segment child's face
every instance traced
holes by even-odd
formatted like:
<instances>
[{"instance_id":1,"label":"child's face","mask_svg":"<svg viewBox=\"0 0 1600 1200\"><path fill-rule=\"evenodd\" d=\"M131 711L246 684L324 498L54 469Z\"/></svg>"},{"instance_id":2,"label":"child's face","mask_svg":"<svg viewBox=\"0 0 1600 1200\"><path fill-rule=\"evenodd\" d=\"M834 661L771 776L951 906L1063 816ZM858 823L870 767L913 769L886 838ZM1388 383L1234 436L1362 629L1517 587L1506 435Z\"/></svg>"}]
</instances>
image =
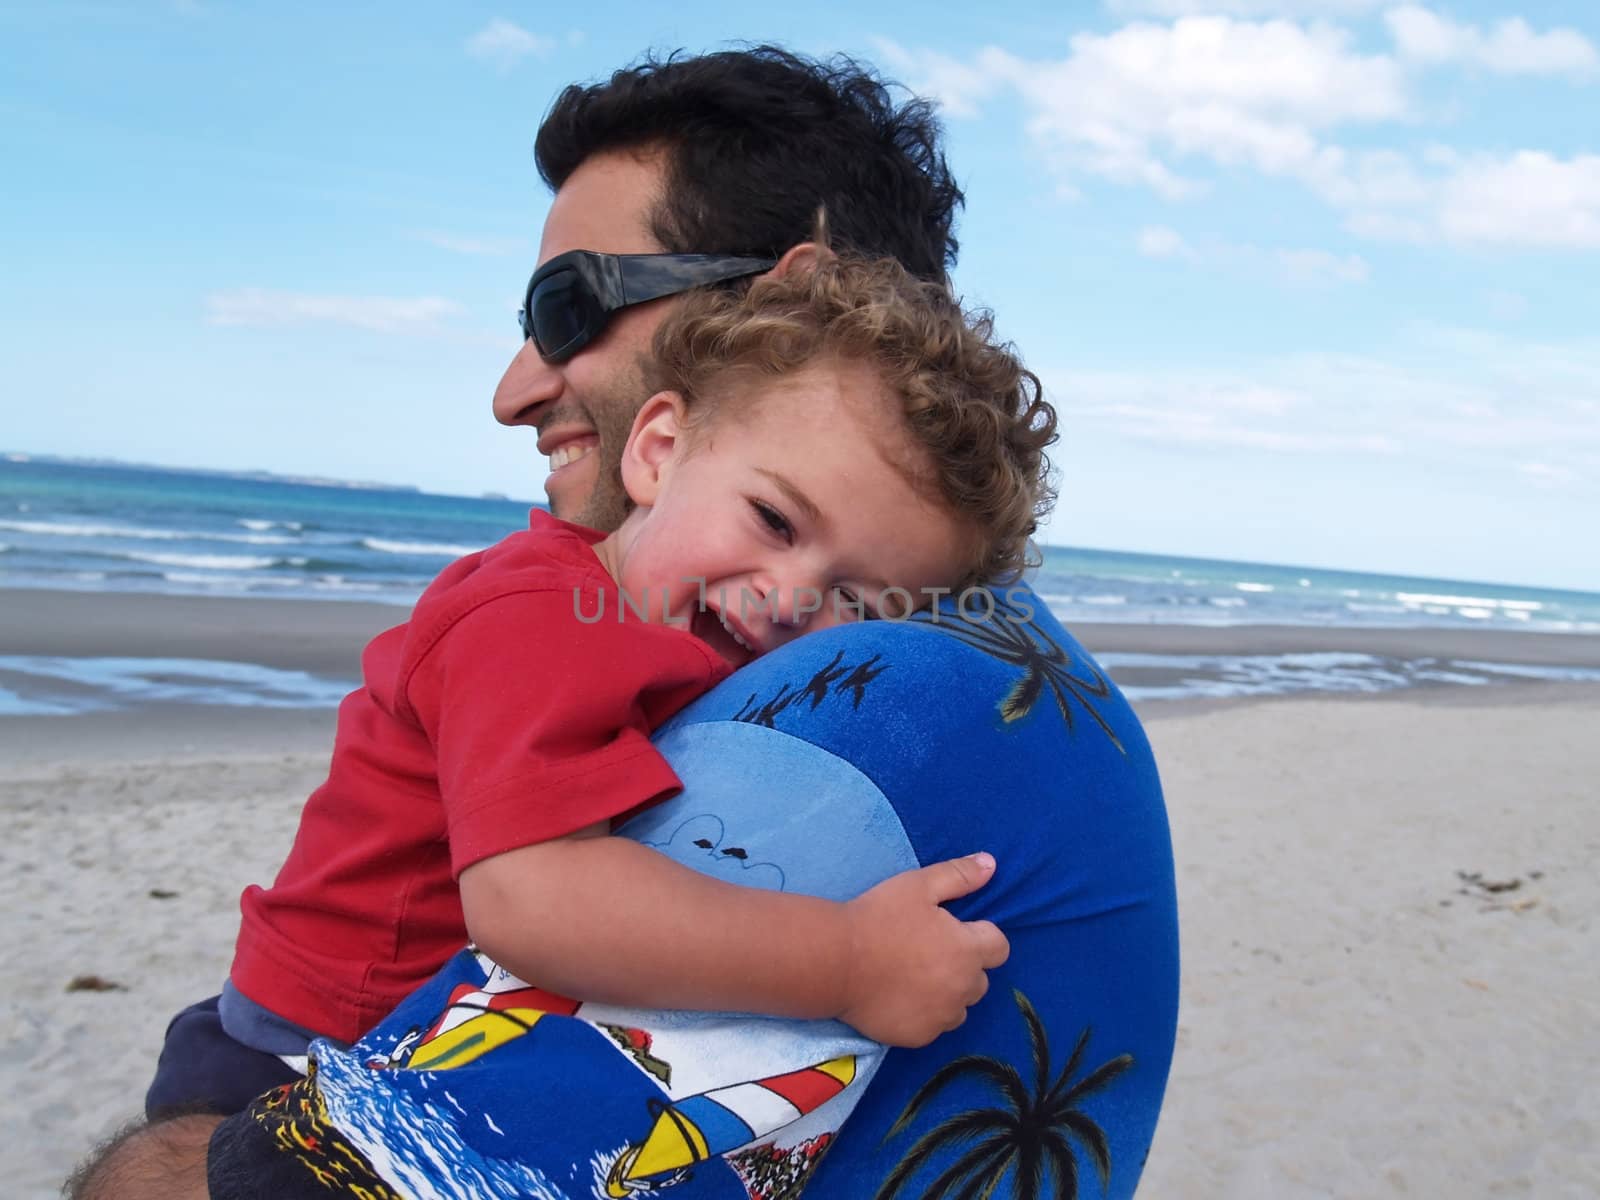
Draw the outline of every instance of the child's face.
<instances>
[{"instance_id":1,"label":"child's face","mask_svg":"<svg viewBox=\"0 0 1600 1200\"><path fill-rule=\"evenodd\" d=\"M903 430L898 401L886 396L871 370L856 364L814 364L782 379L734 385L748 390L724 401L704 424L686 430L681 400L674 393L659 393L640 411L624 455L623 480L638 507L599 553L636 608L647 606L649 620L682 622L736 666L805 632L860 619L859 614L897 616L928 605L934 589L950 589L962 575L970 533L951 513L922 497L890 463L915 463L919 451Z\"/></svg>"}]
</instances>

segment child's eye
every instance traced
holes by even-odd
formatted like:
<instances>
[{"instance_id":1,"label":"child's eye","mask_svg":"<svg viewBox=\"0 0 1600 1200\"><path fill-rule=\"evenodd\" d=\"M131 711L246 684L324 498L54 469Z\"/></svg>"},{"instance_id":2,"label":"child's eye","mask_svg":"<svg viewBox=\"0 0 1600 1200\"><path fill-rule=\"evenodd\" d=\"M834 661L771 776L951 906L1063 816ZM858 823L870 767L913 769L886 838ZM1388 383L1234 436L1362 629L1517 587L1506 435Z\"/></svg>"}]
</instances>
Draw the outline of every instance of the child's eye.
<instances>
[{"instance_id":1,"label":"child's eye","mask_svg":"<svg viewBox=\"0 0 1600 1200\"><path fill-rule=\"evenodd\" d=\"M759 500L750 500L751 505L762 522L773 532L777 534L787 542L792 543L794 535L793 527L783 514L771 506Z\"/></svg>"},{"instance_id":2,"label":"child's eye","mask_svg":"<svg viewBox=\"0 0 1600 1200\"><path fill-rule=\"evenodd\" d=\"M880 619L874 609L865 603L860 593L845 587L835 587L835 602L841 616L852 621L868 621Z\"/></svg>"}]
</instances>

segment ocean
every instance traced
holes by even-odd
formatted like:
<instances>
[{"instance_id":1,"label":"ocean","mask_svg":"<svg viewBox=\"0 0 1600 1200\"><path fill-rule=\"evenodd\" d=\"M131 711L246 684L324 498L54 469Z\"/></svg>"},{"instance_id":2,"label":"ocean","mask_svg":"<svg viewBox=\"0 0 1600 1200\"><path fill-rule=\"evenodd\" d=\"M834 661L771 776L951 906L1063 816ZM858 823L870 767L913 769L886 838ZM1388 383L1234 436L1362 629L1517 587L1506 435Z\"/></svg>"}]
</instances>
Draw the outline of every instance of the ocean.
<instances>
[{"instance_id":1,"label":"ocean","mask_svg":"<svg viewBox=\"0 0 1600 1200\"><path fill-rule=\"evenodd\" d=\"M408 607L442 566L525 525L529 504L500 497L451 497L385 486L53 460L14 454L0 457L0 587L282 598L310 603L360 600ZM1093 623L1437 628L1600 633L1600 593L1047 546L1030 583L1069 627ZM1472 682L1484 672L1456 664L1401 664L1363 654L1237 656L1226 661L1109 653L1102 658L1111 673L1195 669L1194 683L1125 689L1133 697L1276 694L1287 691L1374 691L1426 682ZM186 698L219 703L329 704L333 690L312 685L255 689L256 700L236 676ZM101 660L95 679L118 676L123 695L139 696L127 670ZM1592 672L1528 667L1551 678L1587 678ZM49 670L81 675L89 663L52 663ZM14 673L30 665L0 660L0 668Z\"/></svg>"}]
</instances>

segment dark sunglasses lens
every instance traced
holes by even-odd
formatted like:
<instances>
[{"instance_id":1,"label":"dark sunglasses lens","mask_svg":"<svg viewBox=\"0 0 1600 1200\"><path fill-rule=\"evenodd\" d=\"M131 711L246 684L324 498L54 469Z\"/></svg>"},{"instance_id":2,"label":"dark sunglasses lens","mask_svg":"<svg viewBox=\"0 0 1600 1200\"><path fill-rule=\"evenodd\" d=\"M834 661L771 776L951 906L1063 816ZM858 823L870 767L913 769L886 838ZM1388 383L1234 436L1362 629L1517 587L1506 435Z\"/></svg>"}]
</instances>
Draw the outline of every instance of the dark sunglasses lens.
<instances>
[{"instance_id":1,"label":"dark sunglasses lens","mask_svg":"<svg viewBox=\"0 0 1600 1200\"><path fill-rule=\"evenodd\" d=\"M542 357L550 359L573 354L595 336L603 325L605 314L585 282L574 270L559 270L541 279L531 289L526 307L525 332L533 338Z\"/></svg>"}]
</instances>

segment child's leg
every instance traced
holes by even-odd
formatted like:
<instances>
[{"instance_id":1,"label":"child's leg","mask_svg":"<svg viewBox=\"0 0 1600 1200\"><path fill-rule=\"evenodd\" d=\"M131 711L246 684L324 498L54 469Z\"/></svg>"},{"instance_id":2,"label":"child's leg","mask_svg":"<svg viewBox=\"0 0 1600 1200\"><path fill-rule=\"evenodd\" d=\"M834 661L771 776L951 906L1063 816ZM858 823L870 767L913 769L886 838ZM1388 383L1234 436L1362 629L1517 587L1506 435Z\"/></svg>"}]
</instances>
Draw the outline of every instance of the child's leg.
<instances>
[{"instance_id":1,"label":"child's leg","mask_svg":"<svg viewBox=\"0 0 1600 1200\"><path fill-rule=\"evenodd\" d=\"M147 1118L154 1120L179 1113L202 1111L226 1114L237 1112L261 1093L300 1077L301 1072L284 1062L281 1055L304 1056L311 1035L296 1029L230 988L224 996L214 996L185 1008L169 1022L155 1077L144 1100Z\"/></svg>"}]
</instances>

